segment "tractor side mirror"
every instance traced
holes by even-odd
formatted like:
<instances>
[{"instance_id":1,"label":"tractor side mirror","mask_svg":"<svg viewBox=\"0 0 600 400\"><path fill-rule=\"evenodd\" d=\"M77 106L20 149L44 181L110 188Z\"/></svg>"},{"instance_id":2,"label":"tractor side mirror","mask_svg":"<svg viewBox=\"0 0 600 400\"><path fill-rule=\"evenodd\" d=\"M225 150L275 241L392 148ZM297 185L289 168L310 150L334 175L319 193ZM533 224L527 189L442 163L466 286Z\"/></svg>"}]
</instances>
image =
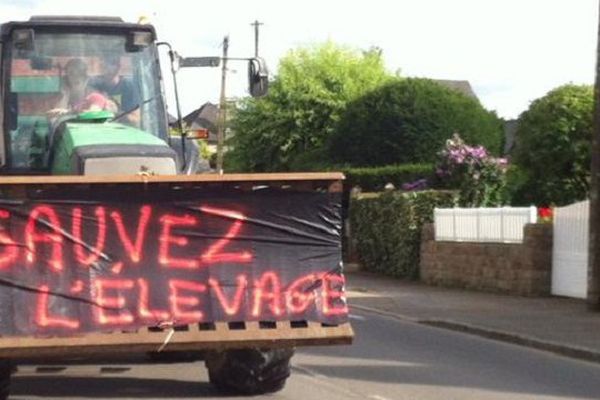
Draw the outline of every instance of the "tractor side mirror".
<instances>
[{"instance_id":1,"label":"tractor side mirror","mask_svg":"<svg viewBox=\"0 0 600 400\"><path fill-rule=\"evenodd\" d=\"M149 31L132 31L128 36L126 44L126 52L138 52L149 46L153 41L153 34Z\"/></svg>"},{"instance_id":2,"label":"tractor side mirror","mask_svg":"<svg viewBox=\"0 0 600 400\"><path fill-rule=\"evenodd\" d=\"M15 29L12 33L12 40L15 48L20 50L31 51L34 49L34 33L33 29Z\"/></svg>"},{"instance_id":3,"label":"tractor side mirror","mask_svg":"<svg viewBox=\"0 0 600 400\"><path fill-rule=\"evenodd\" d=\"M253 58L249 60L248 69L249 91L252 97L260 97L266 95L268 91L268 70L265 61L261 58Z\"/></svg>"}]
</instances>

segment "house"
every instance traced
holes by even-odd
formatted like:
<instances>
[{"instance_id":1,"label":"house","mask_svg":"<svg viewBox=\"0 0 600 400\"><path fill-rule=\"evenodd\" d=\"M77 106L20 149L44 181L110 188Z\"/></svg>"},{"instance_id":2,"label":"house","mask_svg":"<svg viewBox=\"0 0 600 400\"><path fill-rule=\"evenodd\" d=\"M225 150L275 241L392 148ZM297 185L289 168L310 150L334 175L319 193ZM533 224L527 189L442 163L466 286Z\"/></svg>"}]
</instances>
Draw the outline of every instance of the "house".
<instances>
[{"instance_id":1,"label":"house","mask_svg":"<svg viewBox=\"0 0 600 400\"><path fill-rule=\"evenodd\" d=\"M169 127L170 126L175 126L177 123L177 118L171 114L172 113L167 112L167 118Z\"/></svg>"},{"instance_id":2,"label":"house","mask_svg":"<svg viewBox=\"0 0 600 400\"><path fill-rule=\"evenodd\" d=\"M468 97L475 99L479 101L478 97L473 90L471 85L469 81L465 80L453 80L433 79L433 81L441 85L446 87L460 92Z\"/></svg>"},{"instance_id":3,"label":"house","mask_svg":"<svg viewBox=\"0 0 600 400\"><path fill-rule=\"evenodd\" d=\"M209 135L207 142L211 147L217 145L217 133L218 129L217 124L219 112L218 105L209 102L205 102L202 106L183 117L184 124L191 130L200 129L208 129Z\"/></svg>"},{"instance_id":4,"label":"house","mask_svg":"<svg viewBox=\"0 0 600 400\"><path fill-rule=\"evenodd\" d=\"M517 133L518 125L518 119L512 119L504 121L504 131L505 137L503 153L505 155L509 155L515 147L517 139L516 137Z\"/></svg>"},{"instance_id":5,"label":"house","mask_svg":"<svg viewBox=\"0 0 600 400\"><path fill-rule=\"evenodd\" d=\"M465 80L452 80L434 79L433 81L450 89L455 90L473 99L479 100L469 81ZM503 125L504 133L504 142L503 155L509 155L515 146L516 142L517 120L506 120Z\"/></svg>"}]
</instances>

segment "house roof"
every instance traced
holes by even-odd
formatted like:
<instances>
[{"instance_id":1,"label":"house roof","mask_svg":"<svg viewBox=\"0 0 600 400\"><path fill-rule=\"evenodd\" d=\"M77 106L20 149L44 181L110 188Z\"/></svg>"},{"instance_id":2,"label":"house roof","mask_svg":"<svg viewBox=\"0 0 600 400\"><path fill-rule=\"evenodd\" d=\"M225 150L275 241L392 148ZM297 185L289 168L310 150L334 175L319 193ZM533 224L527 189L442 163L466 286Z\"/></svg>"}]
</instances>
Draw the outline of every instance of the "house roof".
<instances>
[{"instance_id":1,"label":"house roof","mask_svg":"<svg viewBox=\"0 0 600 400\"><path fill-rule=\"evenodd\" d=\"M517 138L518 120L512 119L513 120L508 120L504 122L505 143L503 151L505 155L510 154L516 144Z\"/></svg>"},{"instance_id":2,"label":"house roof","mask_svg":"<svg viewBox=\"0 0 600 400\"><path fill-rule=\"evenodd\" d=\"M177 122L177 118L168 112L167 113L168 124L171 125L175 124Z\"/></svg>"},{"instance_id":3,"label":"house roof","mask_svg":"<svg viewBox=\"0 0 600 400\"><path fill-rule=\"evenodd\" d=\"M473 90L471 85L469 81L465 80L454 80L434 79L435 82L440 84L448 88L459 91L469 97L479 100L477 96Z\"/></svg>"},{"instance_id":4,"label":"house roof","mask_svg":"<svg viewBox=\"0 0 600 400\"><path fill-rule=\"evenodd\" d=\"M208 129L209 133L209 142L216 141L217 131L218 130L217 125L219 110L218 105L207 102L202 105L202 106L183 117L185 124L191 129Z\"/></svg>"}]
</instances>

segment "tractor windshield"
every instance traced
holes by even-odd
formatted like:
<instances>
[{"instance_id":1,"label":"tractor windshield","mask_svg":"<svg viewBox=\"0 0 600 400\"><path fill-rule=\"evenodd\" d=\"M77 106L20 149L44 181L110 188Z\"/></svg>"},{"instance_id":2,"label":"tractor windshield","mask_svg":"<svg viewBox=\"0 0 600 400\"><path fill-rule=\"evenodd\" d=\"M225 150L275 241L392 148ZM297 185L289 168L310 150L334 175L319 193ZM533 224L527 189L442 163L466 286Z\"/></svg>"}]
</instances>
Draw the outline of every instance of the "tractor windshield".
<instances>
[{"instance_id":1,"label":"tractor windshield","mask_svg":"<svg viewBox=\"0 0 600 400\"><path fill-rule=\"evenodd\" d=\"M52 133L57 121L88 111L109 111L119 118L115 121L132 126L164 139L168 136L155 50L153 46L140 47L133 51L127 51L127 36L122 34L64 33L36 32L33 49L19 49L14 44L11 53L9 84L10 92L7 116L10 129L8 162L11 169L36 171L47 169L52 142Z\"/></svg>"}]
</instances>

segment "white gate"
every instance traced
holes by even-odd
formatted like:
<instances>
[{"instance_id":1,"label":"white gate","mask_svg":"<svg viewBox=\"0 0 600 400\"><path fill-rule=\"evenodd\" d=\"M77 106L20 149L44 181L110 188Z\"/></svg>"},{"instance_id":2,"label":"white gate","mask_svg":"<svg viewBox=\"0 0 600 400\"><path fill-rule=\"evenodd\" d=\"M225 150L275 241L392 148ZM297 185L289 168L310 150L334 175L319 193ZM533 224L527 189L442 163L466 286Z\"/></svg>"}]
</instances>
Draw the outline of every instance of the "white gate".
<instances>
[{"instance_id":1,"label":"white gate","mask_svg":"<svg viewBox=\"0 0 600 400\"><path fill-rule=\"evenodd\" d=\"M589 226L589 200L563 207L554 209L553 242L552 281L552 294L578 298L586 298L587 292L588 250Z\"/></svg>"},{"instance_id":2,"label":"white gate","mask_svg":"<svg viewBox=\"0 0 600 400\"><path fill-rule=\"evenodd\" d=\"M522 243L524 226L529 223L535 223L537 219L537 209L533 207L523 208L501 207L503 208L438 208L434 209L435 241L497 242L502 243Z\"/></svg>"}]
</instances>

